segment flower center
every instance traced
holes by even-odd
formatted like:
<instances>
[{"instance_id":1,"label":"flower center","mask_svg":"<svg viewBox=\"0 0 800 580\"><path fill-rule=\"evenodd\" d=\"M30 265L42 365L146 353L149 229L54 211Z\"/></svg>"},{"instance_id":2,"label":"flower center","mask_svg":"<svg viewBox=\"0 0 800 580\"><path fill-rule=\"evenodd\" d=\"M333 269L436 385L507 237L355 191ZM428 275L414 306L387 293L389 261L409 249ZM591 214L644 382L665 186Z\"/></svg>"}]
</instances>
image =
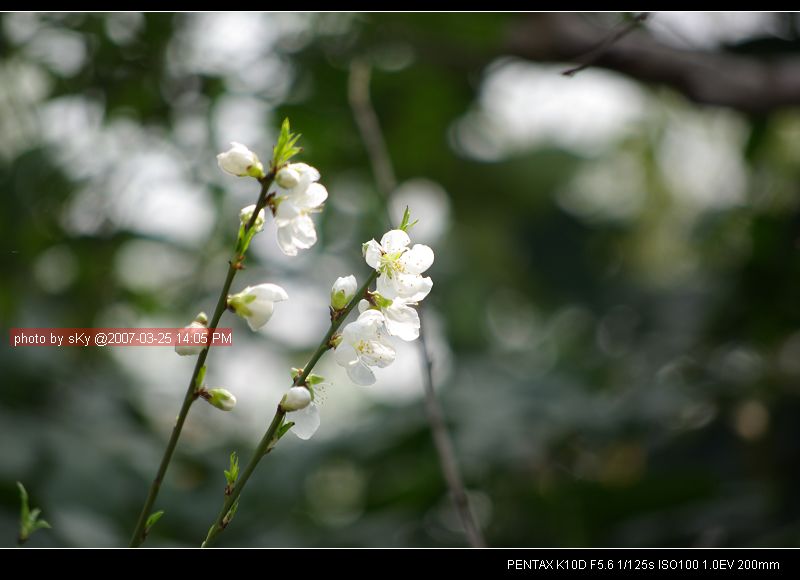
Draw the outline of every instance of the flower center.
<instances>
[{"instance_id":1,"label":"flower center","mask_svg":"<svg viewBox=\"0 0 800 580\"><path fill-rule=\"evenodd\" d=\"M383 253L380 257L378 271L390 278L392 278L394 273L404 273L405 269L399 260L405 250L392 253Z\"/></svg>"}]
</instances>

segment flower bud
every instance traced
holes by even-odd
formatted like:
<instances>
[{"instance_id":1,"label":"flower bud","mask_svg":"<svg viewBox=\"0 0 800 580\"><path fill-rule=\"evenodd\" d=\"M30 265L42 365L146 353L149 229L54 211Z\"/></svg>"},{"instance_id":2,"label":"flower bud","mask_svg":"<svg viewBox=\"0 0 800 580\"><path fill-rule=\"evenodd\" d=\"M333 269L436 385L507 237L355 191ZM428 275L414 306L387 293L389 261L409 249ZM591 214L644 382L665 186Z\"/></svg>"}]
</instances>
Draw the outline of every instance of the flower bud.
<instances>
[{"instance_id":1,"label":"flower bud","mask_svg":"<svg viewBox=\"0 0 800 580\"><path fill-rule=\"evenodd\" d=\"M180 342L175 345L175 352L181 356L185 356L198 355L207 346L200 341L195 341L192 332L180 335L185 338L188 337L188 342ZM204 312L200 312L195 318L192 323L184 328L193 331L207 330L208 319Z\"/></svg>"},{"instance_id":2,"label":"flower bud","mask_svg":"<svg viewBox=\"0 0 800 580\"><path fill-rule=\"evenodd\" d=\"M240 218L242 226L246 226L250 221L256 206L253 204L243 208L240 212ZM253 228L256 233L261 232L265 224L265 210L262 208L253 224Z\"/></svg>"},{"instance_id":3,"label":"flower bud","mask_svg":"<svg viewBox=\"0 0 800 580\"><path fill-rule=\"evenodd\" d=\"M286 412L290 412L300 410L305 408L310 404L312 399L311 393L305 386L296 386L289 389L289 390L284 396L281 402L281 408Z\"/></svg>"},{"instance_id":4,"label":"flower bud","mask_svg":"<svg viewBox=\"0 0 800 580\"><path fill-rule=\"evenodd\" d=\"M290 166L285 166L277 172L275 180L276 182L281 188L287 189L291 189L298 185L300 178L300 174Z\"/></svg>"},{"instance_id":5,"label":"flower bud","mask_svg":"<svg viewBox=\"0 0 800 580\"><path fill-rule=\"evenodd\" d=\"M217 158L219 166L222 170L232 175L242 177L249 176L259 179L264 177L263 167L256 154L251 151L245 146L236 142L231 142L231 147L228 151L218 154Z\"/></svg>"},{"instance_id":6,"label":"flower bud","mask_svg":"<svg viewBox=\"0 0 800 580\"><path fill-rule=\"evenodd\" d=\"M344 309L354 296L357 290L357 281L354 275L344 277L339 277L332 286L331 295L331 305L334 310L340 310Z\"/></svg>"},{"instance_id":7,"label":"flower bud","mask_svg":"<svg viewBox=\"0 0 800 580\"><path fill-rule=\"evenodd\" d=\"M236 397L231 393L225 389L219 388L214 388L205 392L203 398L210 404L215 407L224 411L229 411L233 409L236 404Z\"/></svg>"}]
</instances>

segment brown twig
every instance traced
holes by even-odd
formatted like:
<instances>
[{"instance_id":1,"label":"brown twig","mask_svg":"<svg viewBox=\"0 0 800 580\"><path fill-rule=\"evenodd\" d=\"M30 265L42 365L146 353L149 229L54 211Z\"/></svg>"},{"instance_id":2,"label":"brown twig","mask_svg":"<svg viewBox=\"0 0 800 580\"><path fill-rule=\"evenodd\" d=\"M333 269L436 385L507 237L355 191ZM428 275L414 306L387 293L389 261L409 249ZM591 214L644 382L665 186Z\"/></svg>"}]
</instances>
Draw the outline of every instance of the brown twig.
<instances>
[{"instance_id":1,"label":"brown twig","mask_svg":"<svg viewBox=\"0 0 800 580\"><path fill-rule=\"evenodd\" d=\"M470 546L474 548L486 547L485 541L470 508L469 501L456 459L455 452L445 422L443 412L433 389L432 367L433 363L425 341L423 329L421 326L419 334L419 342L424 382L425 408L443 476L451 494ZM390 228L392 224L388 200L397 185L396 178L377 115L371 102L369 89L371 72L370 65L360 59L351 62L348 86L349 101L357 125L366 149ZM420 321L422 326L422 317L420 312Z\"/></svg>"},{"instance_id":2,"label":"brown twig","mask_svg":"<svg viewBox=\"0 0 800 580\"><path fill-rule=\"evenodd\" d=\"M649 18L650 13L644 12L635 16L631 22L626 25L620 27L601 42L598 46L581 57L574 59L582 64L564 71L563 70L562 75L571 77L579 72L588 68L598 60L600 56L614 44L629 34Z\"/></svg>"}]
</instances>

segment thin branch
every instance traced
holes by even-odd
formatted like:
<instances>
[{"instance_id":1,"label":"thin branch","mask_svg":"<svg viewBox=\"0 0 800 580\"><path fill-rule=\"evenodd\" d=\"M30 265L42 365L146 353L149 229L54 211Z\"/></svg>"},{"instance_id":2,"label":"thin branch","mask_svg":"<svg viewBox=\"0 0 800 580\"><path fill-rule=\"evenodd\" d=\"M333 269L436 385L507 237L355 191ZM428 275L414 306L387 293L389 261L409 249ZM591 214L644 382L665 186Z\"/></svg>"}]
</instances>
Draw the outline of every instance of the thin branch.
<instances>
[{"instance_id":1,"label":"thin branch","mask_svg":"<svg viewBox=\"0 0 800 580\"><path fill-rule=\"evenodd\" d=\"M128 547L134 548L138 547L145 541L147 533L146 523L160 491L160 488L172 459L185 422L192 405L197 398L197 378L204 365L211 347L210 343L199 355L186 391L181 407L158 469L157 473L151 484ZM208 337L213 334L227 306L227 298L234 278L241 266L244 256L240 254L238 246L230 262L228 272L219 296L215 310L208 326ZM261 180L261 189L256 206L249 221L243 231L249 231L254 225L260 211L266 206L268 198L267 194L273 180L274 176L271 172Z\"/></svg>"},{"instance_id":2,"label":"thin branch","mask_svg":"<svg viewBox=\"0 0 800 580\"><path fill-rule=\"evenodd\" d=\"M571 77L581 71L592 66L605 51L611 46L629 34L649 18L650 13L644 12L635 16L631 22L623 26L611 34L599 45L594 49L583 56L576 58L576 61L583 63L562 72L562 75Z\"/></svg>"},{"instance_id":3,"label":"thin branch","mask_svg":"<svg viewBox=\"0 0 800 580\"><path fill-rule=\"evenodd\" d=\"M201 547L205 548L211 546L221 532L225 530L230 520L228 516L261 459L268 453L286 414L279 404L276 412L270 425L255 450L238 481L231 488L215 521L210 528L206 538ZM370 286L377 278L378 272L373 270L369 277L357 291L351 300L338 316L332 317L329 329L300 373L293 381L293 386L304 385L314 367L324 353L332 348L331 340L341 326L356 306L365 296Z\"/></svg>"},{"instance_id":4,"label":"thin branch","mask_svg":"<svg viewBox=\"0 0 800 580\"><path fill-rule=\"evenodd\" d=\"M470 508L469 501L457 462L454 449L446 427L443 413L433 388L432 367L433 363L425 341L420 311L420 321L419 344L424 382L425 408L443 476L451 494L470 546L474 548L486 547L485 541ZM397 184L392 164L378 118L371 101L369 88L370 78L370 66L363 61L356 60L351 63L348 87L350 105L367 152L390 227L392 222L389 212L389 199Z\"/></svg>"}]
</instances>

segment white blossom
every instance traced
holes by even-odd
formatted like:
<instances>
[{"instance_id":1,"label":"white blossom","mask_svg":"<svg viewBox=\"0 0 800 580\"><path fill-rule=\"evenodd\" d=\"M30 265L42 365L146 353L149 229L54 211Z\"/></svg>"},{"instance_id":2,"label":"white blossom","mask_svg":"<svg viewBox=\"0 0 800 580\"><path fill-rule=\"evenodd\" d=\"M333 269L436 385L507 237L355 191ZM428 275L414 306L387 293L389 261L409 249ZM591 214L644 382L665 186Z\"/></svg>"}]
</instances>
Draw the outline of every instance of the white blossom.
<instances>
[{"instance_id":1,"label":"white blossom","mask_svg":"<svg viewBox=\"0 0 800 580\"><path fill-rule=\"evenodd\" d=\"M251 330L256 331L265 325L271 317L274 309L274 303L288 299L288 295L284 289L277 285L265 283L253 287L249 286L239 293L228 297L228 305L238 315L245 318Z\"/></svg>"},{"instance_id":2,"label":"white blossom","mask_svg":"<svg viewBox=\"0 0 800 580\"><path fill-rule=\"evenodd\" d=\"M305 393L298 393L301 401L309 401L301 408L286 413L286 420L295 423L291 430L297 437L306 440L312 437L320 425L320 407L324 397L324 393L329 384L324 382L324 378L317 375L312 374L307 377L307 386L296 387L290 388L290 393L295 389L303 389ZM286 409L286 402L289 398L288 393L281 405Z\"/></svg>"},{"instance_id":3,"label":"white blossom","mask_svg":"<svg viewBox=\"0 0 800 580\"><path fill-rule=\"evenodd\" d=\"M434 254L431 248L422 244L417 244L409 249L410 239L407 233L401 230L392 230L383 235L379 244L374 239L364 244L364 256L368 265L381 273L376 283L377 291L383 296L391 300L399 297L411 302L418 302L427 296L433 285L430 277L423 278L421 274L431 266L434 260Z\"/></svg>"},{"instance_id":4,"label":"white blossom","mask_svg":"<svg viewBox=\"0 0 800 580\"><path fill-rule=\"evenodd\" d=\"M259 178L263 177L263 166L256 155L243 144L235 142L231 142L231 149L217 155L218 166L224 171L232 175L242 177L249 176Z\"/></svg>"},{"instance_id":5,"label":"white blossom","mask_svg":"<svg viewBox=\"0 0 800 580\"><path fill-rule=\"evenodd\" d=\"M321 177L316 169L304 163L289 164L279 171L276 181L278 188L275 203L277 207L275 214L278 244L285 255L296 256L299 249L308 249L316 243L317 235L314 223L309 214L318 212L328 196L327 189L316 181Z\"/></svg>"},{"instance_id":6,"label":"white blossom","mask_svg":"<svg viewBox=\"0 0 800 580\"><path fill-rule=\"evenodd\" d=\"M399 297L392 300L387 299L377 294L375 307L383 314L385 327L389 335L397 337L405 341L413 341L419 337L420 319L417 311L411 306L418 304ZM364 312L374 307L366 300L360 300L359 305L359 312Z\"/></svg>"},{"instance_id":7,"label":"white blossom","mask_svg":"<svg viewBox=\"0 0 800 580\"><path fill-rule=\"evenodd\" d=\"M395 351L388 339L384 325L384 316L378 310L367 310L360 314L357 320L345 326L341 336L341 341L336 348L334 355L337 364L344 367L352 381L360 385L373 385L376 379L370 366L385 367L391 364L395 359Z\"/></svg>"}]
</instances>

